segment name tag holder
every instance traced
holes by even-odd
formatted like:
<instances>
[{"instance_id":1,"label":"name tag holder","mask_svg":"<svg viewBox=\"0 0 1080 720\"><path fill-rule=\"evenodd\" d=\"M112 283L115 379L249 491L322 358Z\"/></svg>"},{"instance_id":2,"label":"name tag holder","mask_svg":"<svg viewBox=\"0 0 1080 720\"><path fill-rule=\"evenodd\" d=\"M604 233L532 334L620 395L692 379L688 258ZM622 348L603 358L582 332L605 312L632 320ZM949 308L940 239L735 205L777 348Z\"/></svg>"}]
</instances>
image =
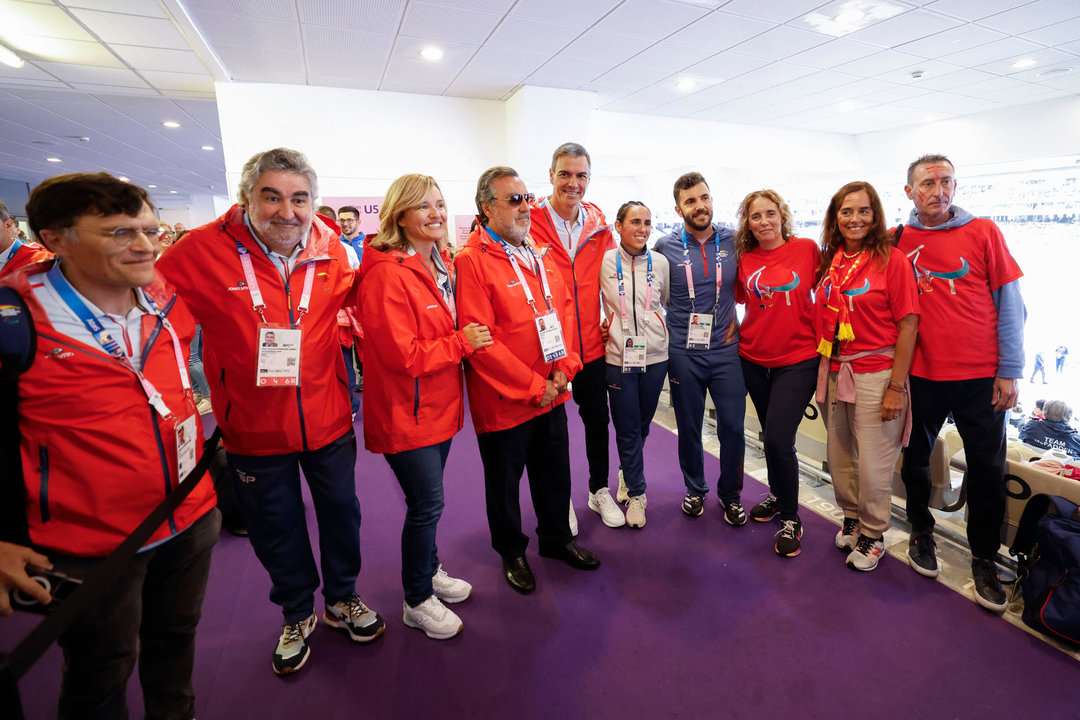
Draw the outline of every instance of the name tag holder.
<instances>
[{"instance_id":1,"label":"name tag holder","mask_svg":"<svg viewBox=\"0 0 1080 720\"><path fill-rule=\"evenodd\" d=\"M258 338L258 351L255 383L257 387L299 387L300 380L302 329L261 323L257 326Z\"/></svg>"},{"instance_id":2,"label":"name tag holder","mask_svg":"<svg viewBox=\"0 0 1080 720\"><path fill-rule=\"evenodd\" d=\"M712 238L715 244L715 304L708 315L696 312L696 297L686 231L684 226L681 235L684 261L683 265L685 272L688 292L691 303L691 312L688 324L686 348L692 350L708 350L711 343L711 336L716 313L719 305L720 291L722 284L722 260L728 254L720 249L718 233L714 232Z\"/></svg>"}]
</instances>

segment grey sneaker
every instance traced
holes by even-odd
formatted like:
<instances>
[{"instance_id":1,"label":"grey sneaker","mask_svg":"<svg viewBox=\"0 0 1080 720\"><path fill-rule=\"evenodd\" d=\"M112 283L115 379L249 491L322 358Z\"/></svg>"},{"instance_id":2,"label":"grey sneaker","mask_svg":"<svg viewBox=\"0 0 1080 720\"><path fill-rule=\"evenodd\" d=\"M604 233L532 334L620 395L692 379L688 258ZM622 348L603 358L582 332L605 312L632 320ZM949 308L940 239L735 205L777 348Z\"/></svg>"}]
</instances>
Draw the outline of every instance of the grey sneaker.
<instances>
[{"instance_id":1,"label":"grey sneaker","mask_svg":"<svg viewBox=\"0 0 1080 720\"><path fill-rule=\"evenodd\" d=\"M931 578L937 577L939 573L939 568L935 553L936 545L932 533L925 531L911 533L909 540L909 564L920 575Z\"/></svg>"},{"instance_id":2,"label":"grey sneaker","mask_svg":"<svg viewBox=\"0 0 1080 720\"><path fill-rule=\"evenodd\" d=\"M851 552L855 547L857 539L858 520L853 518L844 518L842 527L835 537L835 544L838 549L846 553Z\"/></svg>"},{"instance_id":3,"label":"grey sneaker","mask_svg":"<svg viewBox=\"0 0 1080 720\"><path fill-rule=\"evenodd\" d=\"M344 630L354 642L364 643L372 641L379 637L385 630L385 623L378 613L370 609L360 600L359 596L355 594L349 598L325 607L324 616L324 621L331 627Z\"/></svg>"},{"instance_id":4,"label":"grey sneaker","mask_svg":"<svg viewBox=\"0 0 1080 720\"><path fill-rule=\"evenodd\" d=\"M454 604L462 602L470 597L473 589L470 583L460 579L449 576L440 564L432 580L434 594L441 602Z\"/></svg>"},{"instance_id":5,"label":"grey sneaker","mask_svg":"<svg viewBox=\"0 0 1080 720\"><path fill-rule=\"evenodd\" d=\"M704 504L704 498L688 492L683 500L681 508L684 513L691 517L698 517L703 514Z\"/></svg>"},{"instance_id":6,"label":"grey sneaker","mask_svg":"<svg viewBox=\"0 0 1080 720\"><path fill-rule=\"evenodd\" d=\"M303 620L284 626L273 656L273 671L279 676L293 673L301 669L310 655L310 649L306 640L317 624L317 616L313 614Z\"/></svg>"},{"instance_id":7,"label":"grey sneaker","mask_svg":"<svg viewBox=\"0 0 1080 720\"><path fill-rule=\"evenodd\" d=\"M994 561L972 558L972 573L974 581L974 599L981 606L995 613L1000 614L1004 612L1008 605L1007 598L997 575L996 567Z\"/></svg>"},{"instance_id":8,"label":"grey sneaker","mask_svg":"<svg viewBox=\"0 0 1080 720\"><path fill-rule=\"evenodd\" d=\"M745 526L747 523L747 515L740 501L737 500L725 503L724 514L724 519L726 523L732 526L737 527Z\"/></svg>"},{"instance_id":9,"label":"grey sneaker","mask_svg":"<svg viewBox=\"0 0 1080 720\"><path fill-rule=\"evenodd\" d=\"M877 566L884 552L883 539L873 539L860 533L854 549L846 558L846 562L849 567L865 572L873 571Z\"/></svg>"}]
</instances>

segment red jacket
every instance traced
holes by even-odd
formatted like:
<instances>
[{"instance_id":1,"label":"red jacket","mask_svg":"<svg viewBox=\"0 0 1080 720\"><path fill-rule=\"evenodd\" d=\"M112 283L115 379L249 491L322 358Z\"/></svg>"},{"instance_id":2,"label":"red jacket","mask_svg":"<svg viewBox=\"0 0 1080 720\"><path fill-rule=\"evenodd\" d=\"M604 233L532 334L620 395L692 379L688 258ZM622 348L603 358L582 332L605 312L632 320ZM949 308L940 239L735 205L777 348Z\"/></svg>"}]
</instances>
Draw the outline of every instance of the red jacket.
<instances>
[{"instance_id":1,"label":"red jacket","mask_svg":"<svg viewBox=\"0 0 1080 720\"><path fill-rule=\"evenodd\" d=\"M394 250L368 248L364 254L361 305L368 320L365 330L370 351L365 366L365 391L363 395L365 444L368 450L378 453L394 453L438 444L454 436L462 428L464 413L461 360L474 352L462 331L456 329L455 320L430 274L417 256ZM453 267L449 252L443 252L443 259L453 277Z\"/></svg>"},{"instance_id":2,"label":"red jacket","mask_svg":"<svg viewBox=\"0 0 1080 720\"><path fill-rule=\"evenodd\" d=\"M604 356L605 348L600 332L601 312L600 287L600 267L606 252L617 246L601 210L591 203L581 202L581 210L585 215L579 248L573 259L560 240L548 209L548 199L543 199L537 207L532 208L530 234L538 244L550 246L549 255L561 272L574 302L575 312L572 323L565 324L566 331L575 334L582 361L586 363Z\"/></svg>"},{"instance_id":3,"label":"red jacket","mask_svg":"<svg viewBox=\"0 0 1080 720\"><path fill-rule=\"evenodd\" d=\"M158 260L157 269L174 285L204 330L204 362L217 422L222 429L225 448L235 454L264 456L319 449L345 434L352 425L345 366L338 340L337 311L347 302L355 303L353 272L337 239L320 221L313 222L311 233L286 286L277 267L261 249L244 224L242 209L235 205L220 218L189 233ZM237 240L247 249L266 306L264 319L270 324L294 328L308 264L314 262L314 283L308 311L299 324L302 331L300 383L297 387L256 387L258 328L262 321L253 306L236 245Z\"/></svg>"},{"instance_id":4,"label":"red jacket","mask_svg":"<svg viewBox=\"0 0 1080 720\"><path fill-rule=\"evenodd\" d=\"M53 254L42 246L31 242L24 242L17 250L14 255L0 270L0 277L5 277L13 274L25 267L52 258ZM4 254L10 252L10 246L2 252Z\"/></svg>"},{"instance_id":5,"label":"red jacket","mask_svg":"<svg viewBox=\"0 0 1080 720\"><path fill-rule=\"evenodd\" d=\"M556 369L562 370L570 380L582 366L577 350L575 333L567 331L574 319L573 302L566 290L561 274L545 254L545 266L553 302L563 326L567 355L551 364L544 360L534 321L534 314L527 302L510 261L502 247L490 238L484 228L479 228L470 235L465 248L456 256L458 320L462 327L474 321L490 328L494 344L475 351L466 364L466 378L471 412L476 432L481 433L513 428L566 401L570 394L564 392L545 408L536 407L546 391L546 382ZM522 268L522 273L539 307L544 308L543 290L538 276L528 268Z\"/></svg>"},{"instance_id":6,"label":"red jacket","mask_svg":"<svg viewBox=\"0 0 1080 720\"><path fill-rule=\"evenodd\" d=\"M1 282L17 291L30 309L37 341L33 363L18 381L22 468L27 497L27 517L32 543L70 555L98 557L107 555L124 540L178 483L174 420L162 418L149 404L137 376L97 346L90 346L56 331L30 287L27 276L48 270L48 261ZM142 357L142 371L174 413L183 417L196 416L197 448L202 448L203 428L191 394L183 390L170 334L162 329ZM217 505L212 483L204 478L167 521L149 538L154 544L182 531ZM195 332L194 320L172 290L158 279L144 291L154 300L178 334L185 359ZM151 314L143 317L143 342L148 341L160 320Z\"/></svg>"}]
</instances>

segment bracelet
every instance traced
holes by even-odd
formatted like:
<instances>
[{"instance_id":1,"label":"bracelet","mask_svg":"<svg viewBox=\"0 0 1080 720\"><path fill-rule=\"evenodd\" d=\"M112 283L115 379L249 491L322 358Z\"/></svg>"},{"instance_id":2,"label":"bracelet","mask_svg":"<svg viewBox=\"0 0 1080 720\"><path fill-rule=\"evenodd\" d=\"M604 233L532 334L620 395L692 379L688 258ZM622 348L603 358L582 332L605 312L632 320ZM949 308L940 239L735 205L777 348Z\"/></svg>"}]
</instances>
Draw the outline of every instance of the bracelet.
<instances>
[{"instance_id":1,"label":"bracelet","mask_svg":"<svg viewBox=\"0 0 1080 720\"><path fill-rule=\"evenodd\" d=\"M907 394L907 389L905 386L898 383L890 379L888 383L888 388L893 390L902 394Z\"/></svg>"}]
</instances>

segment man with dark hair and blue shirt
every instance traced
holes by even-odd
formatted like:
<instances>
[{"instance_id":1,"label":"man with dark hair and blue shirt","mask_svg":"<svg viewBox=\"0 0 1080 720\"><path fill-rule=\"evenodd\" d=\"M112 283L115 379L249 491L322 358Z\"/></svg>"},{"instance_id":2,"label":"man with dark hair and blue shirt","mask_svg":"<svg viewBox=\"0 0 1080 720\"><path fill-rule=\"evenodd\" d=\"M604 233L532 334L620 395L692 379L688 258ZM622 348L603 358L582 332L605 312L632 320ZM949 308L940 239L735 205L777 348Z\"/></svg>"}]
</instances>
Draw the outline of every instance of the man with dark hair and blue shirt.
<instances>
[{"instance_id":1,"label":"man with dark hair and blue shirt","mask_svg":"<svg viewBox=\"0 0 1080 720\"><path fill-rule=\"evenodd\" d=\"M733 231L713 223L712 199L708 185L700 173L693 172L682 175L674 184L675 208L685 224L657 242L655 249L668 259L671 270L667 323L670 335L669 372L672 403L678 428L679 460L687 490L681 508L690 517L700 517L709 488L704 476L702 433L706 390L711 395L716 409L717 435L721 445L721 471L718 490L726 523L737 527L745 525L748 519L739 499L743 484L745 391L738 351L738 324L735 314L734 291L736 267Z\"/></svg>"}]
</instances>

